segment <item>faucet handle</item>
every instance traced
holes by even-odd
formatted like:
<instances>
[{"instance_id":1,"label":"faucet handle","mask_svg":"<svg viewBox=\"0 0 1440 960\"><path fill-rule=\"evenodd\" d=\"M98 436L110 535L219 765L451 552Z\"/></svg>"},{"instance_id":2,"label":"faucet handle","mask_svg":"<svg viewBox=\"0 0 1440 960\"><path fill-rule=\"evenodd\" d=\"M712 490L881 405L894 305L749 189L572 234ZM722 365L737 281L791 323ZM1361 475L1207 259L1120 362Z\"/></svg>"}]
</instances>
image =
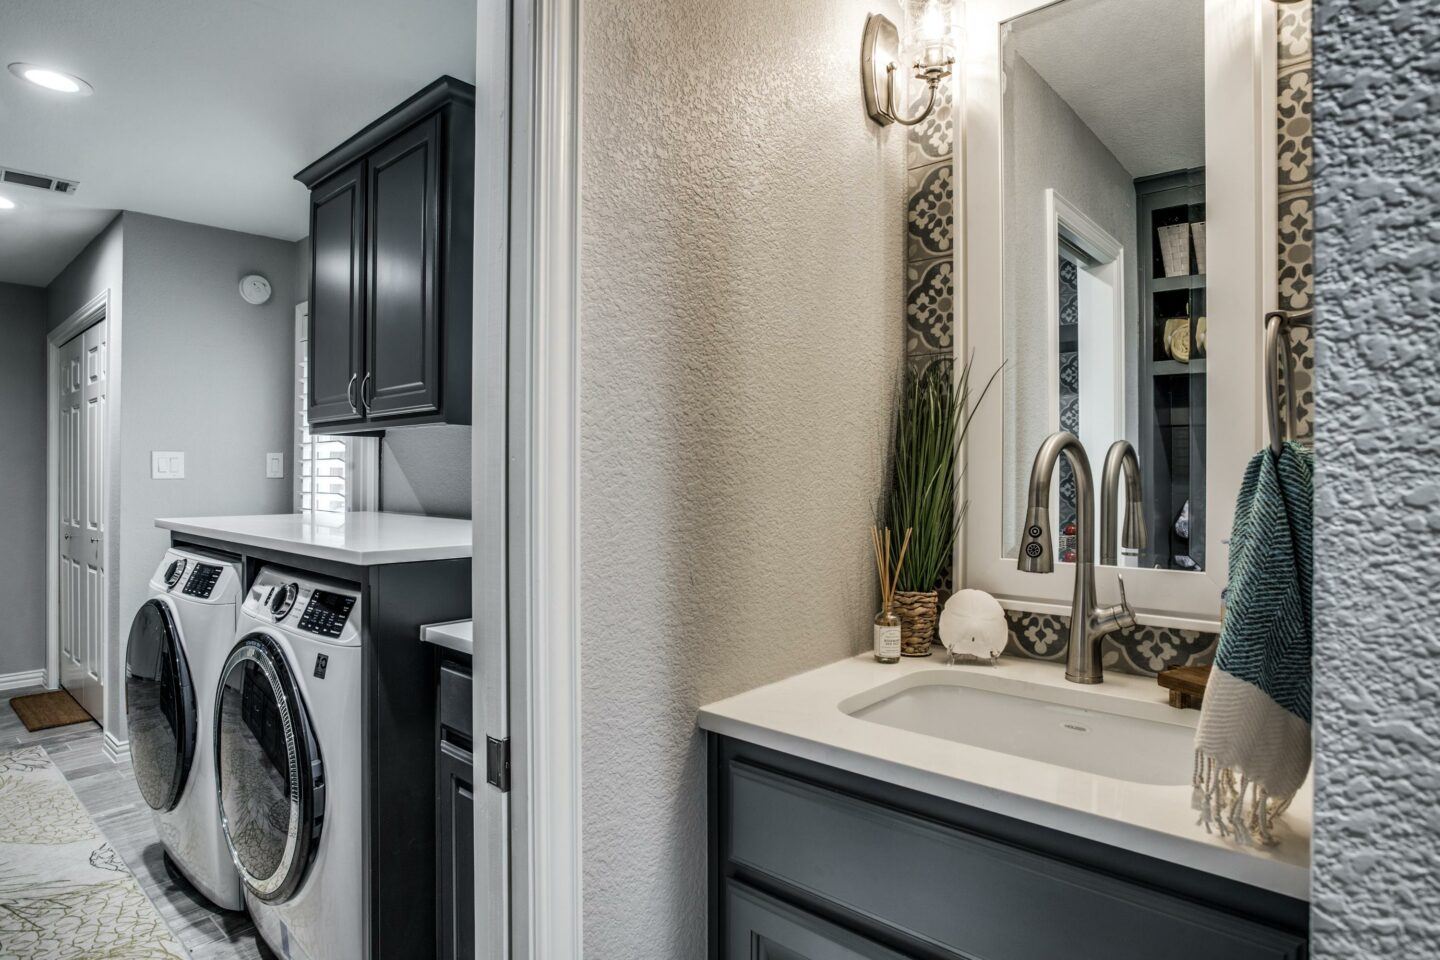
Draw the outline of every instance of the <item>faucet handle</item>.
<instances>
[{"instance_id":1,"label":"faucet handle","mask_svg":"<svg viewBox=\"0 0 1440 960\"><path fill-rule=\"evenodd\" d=\"M1116 573L1120 596L1120 603L1114 607L1114 618L1118 628L1126 628L1133 627L1136 623L1136 616L1134 610L1129 603L1124 582L1123 574Z\"/></svg>"}]
</instances>

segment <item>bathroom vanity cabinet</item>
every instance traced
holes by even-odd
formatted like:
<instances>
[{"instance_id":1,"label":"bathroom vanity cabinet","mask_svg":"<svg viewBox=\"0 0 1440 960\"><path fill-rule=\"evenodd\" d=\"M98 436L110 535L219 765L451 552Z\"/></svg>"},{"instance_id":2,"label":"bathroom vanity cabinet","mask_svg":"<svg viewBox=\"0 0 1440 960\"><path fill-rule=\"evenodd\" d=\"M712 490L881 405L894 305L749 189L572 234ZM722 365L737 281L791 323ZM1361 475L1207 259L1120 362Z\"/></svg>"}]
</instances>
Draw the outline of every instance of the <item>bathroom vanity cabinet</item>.
<instances>
[{"instance_id":1,"label":"bathroom vanity cabinet","mask_svg":"<svg viewBox=\"0 0 1440 960\"><path fill-rule=\"evenodd\" d=\"M295 176L310 189L311 288L308 348L309 423L327 434L353 434L413 424L470 422L474 143L474 89L456 79L443 76Z\"/></svg>"},{"instance_id":2,"label":"bathroom vanity cabinet","mask_svg":"<svg viewBox=\"0 0 1440 960\"><path fill-rule=\"evenodd\" d=\"M1213 960L1300 960L1307 955L1308 903L1089 840L895 786L712 733L709 737L710 960L1087 960Z\"/></svg>"}]
</instances>

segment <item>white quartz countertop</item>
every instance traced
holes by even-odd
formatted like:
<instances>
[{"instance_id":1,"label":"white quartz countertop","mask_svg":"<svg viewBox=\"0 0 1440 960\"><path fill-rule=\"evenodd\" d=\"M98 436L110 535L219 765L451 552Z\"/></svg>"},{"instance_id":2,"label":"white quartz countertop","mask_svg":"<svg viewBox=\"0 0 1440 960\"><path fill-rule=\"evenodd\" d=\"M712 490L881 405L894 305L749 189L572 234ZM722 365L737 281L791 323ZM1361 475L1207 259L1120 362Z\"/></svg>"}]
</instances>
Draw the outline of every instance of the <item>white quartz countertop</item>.
<instances>
[{"instance_id":1,"label":"white quartz countertop","mask_svg":"<svg viewBox=\"0 0 1440 960\"><path fill-rule=\"evenodd\" d=\"M421 640L460 653L473 656L473 620L462 620L425 625L421 629Z\"/></svg>"},{"instance_id":2,"label":"white quartz countertop","mask_svg":"<svg viewBox=\"0 0 1440 960\"><path fill-rule=\"evenodd\" d=\"M698 721L703 729L869 777L1179 864L1308 901L1312 794L1309 780L1276 826L1277 846L1243 848L1204 830L1191 806L1191 787L1124 780L865 720L850 714L915 685L944 683L1157 722L1195 726L1200 712L1169 707L1166 692L1151 678L1109 673L1102 685L1082 686L1063 680L1063 665L1002 656L997 666L946 664L943 654L885 666L868 653L776 682L701 708Z\"/></svg>"},{"instance_id":3,"label":"white quartz countertop","mask_svg":"<svg viewBox=\"0 0 1440 960\"><path fill-rule=\"evenodd\" d=\"M463 558L472 555L472 523L468 520L379 512L354 512L342 514L285 514L240 516L161 518L155 521L157 527L237 545L268 548L289 553L357 565L372 565Z\"/></svg>"}]
</instances>

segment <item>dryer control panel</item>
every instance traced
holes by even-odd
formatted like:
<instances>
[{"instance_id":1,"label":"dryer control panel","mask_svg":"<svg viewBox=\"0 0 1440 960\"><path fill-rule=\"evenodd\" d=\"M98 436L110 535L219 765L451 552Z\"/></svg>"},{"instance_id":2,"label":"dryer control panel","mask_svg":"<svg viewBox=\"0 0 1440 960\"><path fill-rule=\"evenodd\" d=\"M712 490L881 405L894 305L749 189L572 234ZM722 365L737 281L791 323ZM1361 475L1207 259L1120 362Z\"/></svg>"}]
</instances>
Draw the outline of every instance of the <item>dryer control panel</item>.
<instances>
[{"instance_id":1,"label":"dryer control panel","mask_svg":"<svg viewBox=\"0 0 1440 960\"><path fill-rule=\"evenodd\" d=\"M360 638L359 590L347 583L266 566L258 574L244 601L244 612L260 622L340 643L358 643Z\"/></svg>"},{"instance_id":2,"label":"dryer control panel","mask_svg":"<svg viewBox=\"0 0 1440 960\"><path fill-rule=\"evenodd\" d=\"M232 559L190 547L170 547L162 559L152 578L150 586L155 593L166 593L189 600L218 604L233 604L237 602L240 585L240 565Z\"/></svg>"}]
</instances>

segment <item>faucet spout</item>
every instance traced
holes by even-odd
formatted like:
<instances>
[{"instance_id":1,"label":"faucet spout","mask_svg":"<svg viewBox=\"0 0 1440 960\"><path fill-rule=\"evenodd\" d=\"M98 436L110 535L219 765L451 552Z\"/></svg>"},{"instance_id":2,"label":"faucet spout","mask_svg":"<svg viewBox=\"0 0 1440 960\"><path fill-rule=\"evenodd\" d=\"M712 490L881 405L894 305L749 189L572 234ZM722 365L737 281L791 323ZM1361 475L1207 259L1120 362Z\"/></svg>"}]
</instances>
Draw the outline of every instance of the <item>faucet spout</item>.
<instances>
[{"instance_id":1,"label":"faucet spout","mask_svg":"<svg viewBox=\"0 0 1440 960\"><path fill-rule=\"evenodd\" d=\"M1069 432L1061 431L1053 434L1041 444L1032 466L1025 523L1021 538L1018 568L1023 572L1048 573L1054 570L1054 538L1050 529L1049 504L1052 480L1059 457L1063 454L1069 462L1074 476L1077 513L1075 579L1068 635L1066 679L1078 683L1099 683L1103 681L1100 642L1107 633L1135 624L1134 614L1124 598L1123 580L1121 584L1122 602L1115 606L1102 608L1097 605L1094 578L1094 502L1092 493L1093 477L1087 453L1078 438Z\"/></svg>"},{"instance_id":2,"label":"faucet spout","mask_svg":"<svg viewBox=\"0 0 1440 960\"><path fill-rule=\"evenodd\" d=\"M1100 565L1118 566L1118 551L1116 543L1116 517L1119 485L1122 473L1125 481L1126 503L1120 545L1127 549L1143 549L1146 544L1142 486L1138 458L1132 445L1124 439L1114 442L1108 449L1102 470L1101 491Z\"/></svg>"}]
</instances>

